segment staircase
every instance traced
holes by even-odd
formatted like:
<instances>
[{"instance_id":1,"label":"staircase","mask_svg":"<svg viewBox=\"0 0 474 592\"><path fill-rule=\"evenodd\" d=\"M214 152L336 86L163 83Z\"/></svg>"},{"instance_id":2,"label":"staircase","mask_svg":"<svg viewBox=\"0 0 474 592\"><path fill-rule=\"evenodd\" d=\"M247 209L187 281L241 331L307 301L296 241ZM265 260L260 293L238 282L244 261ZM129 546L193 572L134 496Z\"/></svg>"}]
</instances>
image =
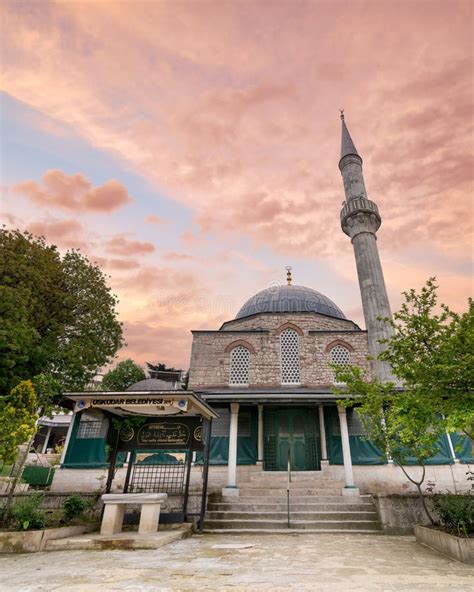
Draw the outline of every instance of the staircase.
<instances>
[{"instance_id":1,"label":"staircase","mask_svg":"<svg viewBox=\"0 0 474 592\"><path fill-rule=\"evenodd\" d=\"M228 497L216 496L209 499L203 532L210 533L255 534L307 533L382 534L378 513L370 495L350 496L343 496L341 490L343 483L326 477L320 472L292 473L292 482L290 486L290 528L288 524L286 473L263 473L252 475L249 482L242 484L238 497Z\"/></svg>"}]
</instances>

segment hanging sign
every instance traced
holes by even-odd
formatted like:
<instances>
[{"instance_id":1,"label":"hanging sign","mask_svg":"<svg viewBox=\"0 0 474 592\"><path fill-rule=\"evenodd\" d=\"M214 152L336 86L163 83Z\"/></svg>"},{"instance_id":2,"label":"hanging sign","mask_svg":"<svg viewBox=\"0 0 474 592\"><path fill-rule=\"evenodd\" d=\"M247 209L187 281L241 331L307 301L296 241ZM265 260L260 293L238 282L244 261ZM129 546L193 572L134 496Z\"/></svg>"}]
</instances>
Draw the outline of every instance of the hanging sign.
<instances>
[{"instance_id":1,"label":"hanging sign","mask_svg":"<svg viewBox=\"0 0 474 592\"><path fill-rule=\"evenodd\" d=\"M166 419L160 420L156 418L145 420L145 423L135 426L124 419L122 427L118 427L118 450L147 449L184 449L199 450L203 448L202 433L202 425L200 417L187 417L173 418L167 417ZM116 436L112 436L112 440L115 440Z\"/></svg>"}]
</instances>

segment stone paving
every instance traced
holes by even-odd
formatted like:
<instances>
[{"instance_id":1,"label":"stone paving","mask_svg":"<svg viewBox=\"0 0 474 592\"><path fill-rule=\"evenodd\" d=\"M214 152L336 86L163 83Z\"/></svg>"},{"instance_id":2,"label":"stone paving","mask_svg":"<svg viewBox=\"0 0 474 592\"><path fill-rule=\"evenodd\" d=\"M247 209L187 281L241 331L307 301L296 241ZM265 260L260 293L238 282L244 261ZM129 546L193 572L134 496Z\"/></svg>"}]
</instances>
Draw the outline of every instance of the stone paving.
<instances>
[{"instance_id":1,"label":"stone paving","mask_svg":"<svg viewBox=\"0 0 474 592\"><path fill-rule=\"evenodd\" d=\"M429 549L419 546L412 537L361 535L297 535L255 535L249 536L215 535L194 536L155 550L125 551L69 551L0 557L0 590L7 592L31 592L36 591L74 592L143 591L147 592L220 590L245 591L381 592L474 592L474 568L450 560Z\"/></svg>"}]
</instances>

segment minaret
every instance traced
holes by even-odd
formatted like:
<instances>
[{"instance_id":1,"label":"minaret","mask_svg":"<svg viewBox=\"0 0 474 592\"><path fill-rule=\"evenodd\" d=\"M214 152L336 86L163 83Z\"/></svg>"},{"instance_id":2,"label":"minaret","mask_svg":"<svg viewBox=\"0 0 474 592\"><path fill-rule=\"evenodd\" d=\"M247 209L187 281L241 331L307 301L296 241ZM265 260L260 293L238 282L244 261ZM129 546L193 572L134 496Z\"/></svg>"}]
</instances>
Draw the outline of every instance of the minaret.
<instances>
[{"instance_id":1,"label":"minaret","mask_svg":"<svg viewBox=\"0 0 474 592\"><path fill-rule=\"evenodd\" d=\"M376 204L367 198L362 169L362 160L357 151L345 123L343 110L341 110L342 129L341 152L339 166L343 179L346 198L341 211L341 224L343 232L349 236L353 245L362 300L365 322L368 333L369 352L373 358L372 365L375 377L382 381L394 380L389 364L376 359L377 355L385 348L379 343L379 339L388 338L394 333L388 324L378 320L378 317L391 317L391 312L376 241L376 233L381 224L381 218Z\"/></svg>"}]
</instances>

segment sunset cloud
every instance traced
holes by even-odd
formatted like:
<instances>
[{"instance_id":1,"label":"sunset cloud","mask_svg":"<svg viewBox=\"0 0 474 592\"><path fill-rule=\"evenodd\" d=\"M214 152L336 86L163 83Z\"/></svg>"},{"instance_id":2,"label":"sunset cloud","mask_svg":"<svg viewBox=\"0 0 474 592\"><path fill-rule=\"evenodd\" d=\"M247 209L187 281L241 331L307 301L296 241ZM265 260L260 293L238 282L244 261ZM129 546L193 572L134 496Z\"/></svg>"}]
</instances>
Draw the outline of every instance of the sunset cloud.
<instances>
[{"instance_id":1,"label":"sunset cloud","mask_svg":"<svg viewBox=\"0 0 474 592\"><path fill-rule=\"evenodd\" d=\"M13 185L13 192L24 196L41 207L59 208L67 211L105 213L114 211L133 201L124 186L115 180L110 180L103 184L95 187L80 172L70 176L60 170L49 170L44 173L41 184L35 181L24 181Z\"/></svg>"},{"instance_id":2,"label":"sunset cloud","mask_svg":"<svg viewBox=\"0 0 474 592\"><path fill-rule=\"evenodd\" d=\"M122 235L118 235L106 242L105 249L108 253L117 255L130 256L146 255L155 251L155 246L149 242L143 242L135 240L131 240Z\"/></svg>"},{"instance_id":3,"label":"sunset cloud","mask_svg":"<svg viewBox=\"0 0 474 592\"><path fill-rule=\"evenodd\" d=\"M345 107L347 124L363 160L368 196L378 204L383 222L377 238L393 309L398 306L401 291L437 274L446 302L462 308L471 289L468 264L474 240L473 227L472 4L466 0L432 3L390 0L271 2L256 0L250 3L206 1L43 3L4 2L2 6L3 33L2 88L15 101L36 113L26 118L33 129L49 130L53 138L76 138L104 159L104 184L93 185L88 176L100 169L100 157L89 171L78 156L76 174L65 174L63 161L49 163L40 181L36 166L10 183L14 194L26 197L32 204L31 227L62 244L88 244L90 230L71 225L75 220L43 220L41 208L62 210L68 215L118 212L95 230L94 254L99 256L124 304L129 351L141 361L155 351L174 364L189 349L189 329L199 326L215 327L222 315L230 315L252 291L280 277L274 268L290 264L312 274L316 289L335 293L361 323L359 294L352 245L340 228L339 215L344 192L338 165L340 134L339 107ZM140 316L138 309L148 310L159 297L167 304L154 309L159 321ZM219 305L221 285L236 299L225 309ZM137 177L149 191L148 200L127 181ZM166 238L152 243L159 229L166 230ZM11 205L16 221L23 216ZM126 187L115 179L127 179Z\"/></svg>"},{"instance_id":4,"label":"sunset cloud","mask_svg":"<svg viewBox=\"0 0 474 592\"><path fill-rule=\"evenodd\" d=\"M149 224L152 224L157 226L161 226L164 222L163 220L154 214L150 214L145 218L145 222Z\"/></svg>"}]
</instances>

